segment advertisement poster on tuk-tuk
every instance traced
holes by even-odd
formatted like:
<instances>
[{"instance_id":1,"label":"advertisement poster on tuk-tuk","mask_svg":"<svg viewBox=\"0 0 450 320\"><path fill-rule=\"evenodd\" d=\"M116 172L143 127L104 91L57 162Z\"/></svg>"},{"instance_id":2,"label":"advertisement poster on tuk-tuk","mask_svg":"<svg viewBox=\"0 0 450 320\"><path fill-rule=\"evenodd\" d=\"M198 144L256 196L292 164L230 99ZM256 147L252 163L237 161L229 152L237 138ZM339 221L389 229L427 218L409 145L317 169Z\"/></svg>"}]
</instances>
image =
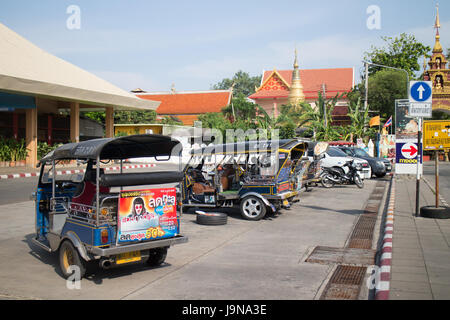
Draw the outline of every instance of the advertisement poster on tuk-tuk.
<instances>
[{"instance_id":1,"label":"advertisement poster on tuk-tuk","mask_svg":"<svg viewBox=\"0 0 450 320\"><path fill-rule=\"evenodd\" d=\"M125 243L139 241L152 240L176 236L178 232L178 226L176 208L176 190L173 188L163 188L161 189L133 190L121 192L119 202L118 225L118 243Z\"/></svg>"}]
</instances>

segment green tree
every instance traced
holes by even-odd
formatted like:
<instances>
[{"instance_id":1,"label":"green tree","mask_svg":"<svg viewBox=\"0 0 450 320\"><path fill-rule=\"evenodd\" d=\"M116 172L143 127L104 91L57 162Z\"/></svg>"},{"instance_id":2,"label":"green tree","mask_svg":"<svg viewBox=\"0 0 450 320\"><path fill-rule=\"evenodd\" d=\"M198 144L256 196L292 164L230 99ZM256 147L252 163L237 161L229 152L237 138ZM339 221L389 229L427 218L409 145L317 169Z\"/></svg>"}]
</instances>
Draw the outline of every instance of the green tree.
<instances>
[{"instance_id":1,"label":"green tree","mask_svg":"<svg viewBox=\"0 0 450 320\"><path fill-rule=\"evenodd\" d=\"M153 110L147 110L143 111L114 111L114 123L119 124L129 124L150 123L154 123L156 119L157 113ZM101 124L105 124L105 112L101 111L96 112L84 112L83 115Z\"/></svg>"},{"instance_id":2,"label":"green tree","mask_svg":"<svg viewBox=\"0 0 450 320\"><path fill-rule=\"evenodd\" d=\"M156 119L157 114L156 111L152 110L147 110L143 111L115 111L114 114L114 122L118 124L129 124L150 123L154 123Z\"/></svg>"},{"instance_id":3,"label":"green tree","mask_svg":"<svg viewBox=\"0 0 450 320\"><path fill-rule=\"evenodd\" d=\"M398 37L393 38L391 37L382 37L386 44L386 47L379 48L372 46L370 51L365 53L364 60L377 64L404 69L407 71L411 79L417 78L416 72L420 71L421 67L419 63L419 59L422 59L424 55L427 55L431 48L417 41L414 35L410 35L403 33ZM373 66L369 66L369 75L372 76L380 70L380 67Z\"/></svg>"},{"instance_id":4,"label":"green tree","mask_svg":"<svg viewBox=\"0 0 450 320\"><path fill-rule=\"evenodd\" d=\"M252 77L246 72L239 70L231 79L227 78L224 79L218 83L212 86L212 89L219 90L227 90L231 88L234 83L233 92L235 97L247 97L255 92L255 87L259 87L261 80L261 76L256 76Z\"/></svg>"},{"instance_id":5,"label":"green tree","mask_svg":"<svg viewBox=\"0 0 450 320\"><path fill-rule=\"evenodd\" d=\"M447 53L446 58L448 62L450 59L450 48L447 49Z\"/></svg>"},{"instance_id":6,"label":"green tree","mask_svg":"<svg viewBox=\"0 0 450 320\"><path fill-rule=\"evenodd\" d=\"M222 113L232 122L239 119L245 119L251 121L255 119L257 112L259 106L249 101L242 95L233 99L229 105L222 109Z\"/></svg>"},{"instance_id":7,"label":"green tree","mask_svg":"<svg viewBox=\"0 0 450 320\"><path fill-rule=\"evenodd\" d=\"M407 90L406 75L402 72L386 69L380 71L369 77L368 104L370 106L370 110L379 112L381 117L387 118L395 113L395 99L405 99ZM355 103L354 99L351 103Z\"/></svg>"},{"instance_id":8,"label":"green tree","mask_svg":"<svg viewBox=\"0 0 450 320\"><path fill-rule=\"evenodd\" d=\"M223 137L225 137L226 130L232 128L232 126L230 122L224 115L224 114L216 112L210 112L212 113L208 113L202 114L198 116L198 120L202 122L202 128L207 128L216 129L220 131Z\"/></svg>"}]
</instances>

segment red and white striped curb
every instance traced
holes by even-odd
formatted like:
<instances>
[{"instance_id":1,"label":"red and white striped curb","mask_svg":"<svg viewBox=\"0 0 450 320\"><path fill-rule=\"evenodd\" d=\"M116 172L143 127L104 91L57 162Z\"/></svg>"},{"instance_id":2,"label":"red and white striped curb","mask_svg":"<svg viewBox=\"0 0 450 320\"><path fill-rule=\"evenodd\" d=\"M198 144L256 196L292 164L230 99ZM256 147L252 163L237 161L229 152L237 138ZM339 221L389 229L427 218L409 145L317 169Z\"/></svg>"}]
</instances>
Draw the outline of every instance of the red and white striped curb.
<instances>
[{"instance_id":1,"label":"red and white striped curb","mask_svg":"<svg viewBox=\"0 0 450 320\"><path fill-rule=\"evenodd\" d=\"M5 179L25 178L38 176L40 172L34 172L32 173L22 173L12 174L0 175L0 180ZM155 164L144 164L140 165L129 165L123 166L124 171L125 170L129 169L154 167L157 165ZM82 173L86 170L82 169L76 169L74 170L67 170L57 171L57 174L60 175L71 174ZM117 166L115 167L107 167L106 166L105 171L119 171L121 167Z\"/></svg>"},{"instance_id":2,"label":"red and white striped curb","mask_svg":"<svg viewBox=\"0 0 450 320\"><path fill-rule=\"evenodd\" d=\"M395 198L395 179L393 176L392 180L390 197L387 214L385 222L385 226L384 233L381 258L380 261L379 278L376 287L375 300L388 300L389 298L390 283L391 273L392 251L392 240L394 224Z\"/></svg>"}]
</instances>

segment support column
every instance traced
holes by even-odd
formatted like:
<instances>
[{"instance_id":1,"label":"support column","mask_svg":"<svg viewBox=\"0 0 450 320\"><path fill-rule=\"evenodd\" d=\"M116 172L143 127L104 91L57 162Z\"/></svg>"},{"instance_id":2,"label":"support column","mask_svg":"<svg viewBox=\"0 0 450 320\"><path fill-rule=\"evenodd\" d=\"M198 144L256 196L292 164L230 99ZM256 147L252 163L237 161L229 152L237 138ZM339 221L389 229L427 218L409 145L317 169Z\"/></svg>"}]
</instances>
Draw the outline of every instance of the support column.
<instances>
[{"instance_id":1,"label":"support column","mask_svg":"<svg viewBox=\"0 0 450 320\"><path fill-rule=\"evenodd\" d=\"M37 107L35 108L26 110L26 147L28 150L28 154L26 160L26 165L29 167L35 167L38 161L37 156L37 123L38 125L37 116Z\"/></svg>"},{"instance_id":2,"label":"support column","mask_svg":"<svg viewBox=\"0 0 450 320\"><path fill-rule=\"evenodd\" d=\"M105 110L105 137L108 138L113 138L114 136L114 111L113 107L106 107Z\"/></svg>"},{"instance_id":3,"label":"support column","mask_svg":"<svg viewBox=\"0 0 450 320\"><path fill-rule=\"evenodd\" d=\"M17 112L14 112L13 115L13 135L15 140L18 140L19 124L19 116Z\"/></svg>"},{"instance_id":4,"label":"support column","mask_svg":"<svg viewBox=\"0 0 450 320\"><path fill-rule=\"evenodd\" d=\"M53 124L53 115L49 114L47 117L47 143L48 145L52 145L53 143Z\"/></svg>"},{"instance_id":5,"label":"support column","mask_svg":"<svg viewBox=\"0 0 450 320\"><path fill-rule=\"evenodd\" d=\"M274 98L273 103L273 118L277 118L278 116L277 100L278 99Z\"/></svg>"},{"instance_id":6,"label":"support column","mask_svg":"<svg viewBox=\"0 0 450 320\"><path fill-rule=\"evenodd\" d=\"M71 142L79 142L79 128L80 110L79 103L77 102L72 102L70 106L70 136Z\"/></svg>"}]
</instances>

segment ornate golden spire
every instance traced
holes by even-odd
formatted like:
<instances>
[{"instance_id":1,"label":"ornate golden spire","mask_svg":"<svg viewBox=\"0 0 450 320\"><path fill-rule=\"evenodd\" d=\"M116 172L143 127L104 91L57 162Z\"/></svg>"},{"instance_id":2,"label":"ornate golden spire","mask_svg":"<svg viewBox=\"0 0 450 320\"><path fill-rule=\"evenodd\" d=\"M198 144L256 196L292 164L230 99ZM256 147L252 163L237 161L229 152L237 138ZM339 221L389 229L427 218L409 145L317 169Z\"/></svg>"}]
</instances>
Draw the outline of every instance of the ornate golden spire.
<instances>
[{"instance_id":1,"label":"ornate golden spire","mask_svg":"<svg viewBox=\"0 0 450 320\"><path fill-rule=\"evenodd\" d=\"M437 12L435 24L435 28L439 28L441 27L439 17L439 4L437 4L436 7Z\"/></svg>"},{"instance_id":2,"label":"ornate golden spire","mask_svg":"<svg viewBox=\"0 0 450 320\"><path fill-rule=\"evenodd\" d=\"M437 13L436 15L435 26L434 26L436 29L436 39L435 44L433 49L433 53L442 53L443 51L442 45L440 43L440 39L439 28L441 27L440 23L439 14L439 6L437 3L436 8Z\"/></svg>"},{"instance_id":3,"label":"ornate golden spire","mask_svg":"<svg viewBox=\"0 0 450 320\"><path fill-rule=\"evenodd\" d=\"M297 105L301 102L305 102L305 96L303 92L303 87L301 83L299 66L298 63L297 53L297 49L295 49L295 53L294 68L292 76L292 81L289 94L288 99L289 104L293 105Z\"/></svg>"},{"instance_id":4,"label":"ornate golden spire","mask_svg":"<svg viewBox=\"0 0 450 320\"><path fill-rule=\"evenodd\" d=\"M298 60L297 55L298 57L297 47L295 50L295 56L294 65L294 69L298 69L299 65L298 64Z\"/></svg>"}]
</instances>

